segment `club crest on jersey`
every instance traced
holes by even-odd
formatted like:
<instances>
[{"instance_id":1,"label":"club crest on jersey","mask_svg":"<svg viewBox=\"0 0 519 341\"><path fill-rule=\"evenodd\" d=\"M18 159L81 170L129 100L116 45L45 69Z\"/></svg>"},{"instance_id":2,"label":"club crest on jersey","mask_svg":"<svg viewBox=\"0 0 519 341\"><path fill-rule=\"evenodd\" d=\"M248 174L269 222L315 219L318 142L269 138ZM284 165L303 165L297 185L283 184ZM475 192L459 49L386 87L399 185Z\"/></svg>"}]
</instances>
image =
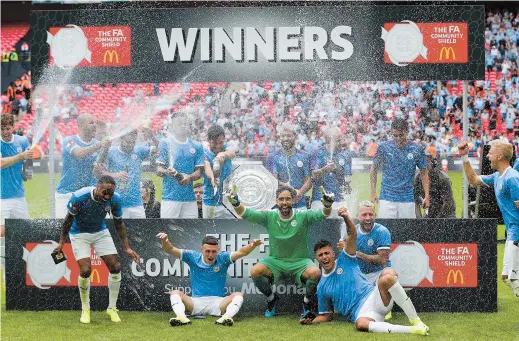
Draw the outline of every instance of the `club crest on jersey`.
<instances>
[{"instance_id":1,"label":"club crest on jersey","mask_svg":"<svg viewBox=\"0 0 519 341\"><path fill-rule=\"evenodd\" d=\"M22 149L19 145L16 150L17 150L18 153L22 153Z\"/></svg>"},{"instance_id":2,"label":"club crest on jersey","mask_svg":"<svg viewBox=\"0 0 519 341\"><path fill-rule=\"evenodd\" d=\"M295 227L297 225L297 221L296 220L292 220L291 222L291 226Z\"/></svg>"},{"instance_id":3,"label":"club crest on jersey","mask_svg":"<svg viewBox=\"0 0 519 341\"><path fill-rule=\"evenodd\" d=\"M213 265L213 270L214 272L218 272L220 269L221 268L217 265L215 265L214 267Z\"/></svg>"},{"instance_id":4,"label":"club crest on jersey","mask_svg":"<svg viewBox=\"0 0 519 341\"><path fill-rule=\"evenodd\" d=\"M370 246L373 246L374 242L372 239L368 239L367 243L369 247Z\"/></svg>"},{"instance_id":5,"label":"club crest on jersey","mask_svg":"<svg viewBox=\"0 0 519 341\"><path fill-rule=\"evenodd\" d=\"M340 159L339 161L339 165L344 166L345 162L344 159Z\"/></svg>"},{"instance_id":6,"label":"club crest on jersey","mask_svg":"<svg viewBox=\"0 0 519 341\"><path fill-rule=\"evenodd\" d=\"M72 140L68 142L67 147L69 147L69 148L75 145L75 142Z\"/></svg>"},{"instance_id":7,"label":"club crest on jersey","mask_svg":"<svg viewBox=\"0 0 519 341\"><path fill-rule=\"evenodd\" d=\"M190 148L189 152L192 154L195 154L196 150L194 148Z\"/></svg>"},{"instance_id":8,"label":"club crest on jersey","mask_svg":"<svg viewBox=\"0 0 519 341\"><path fill-rule=\"evenodd\" d=\"M408 159L411 160L415 157L414 156L412 153L409 153L407 156Z\"/></svg>"},{"instance_id":9,"label":"club crest on jersey","mask_svg":"<svg viewBox=\"0 0 519 341\"><path fill-rule=\"evenodd\" d=\"M137 155L135 154L131 154L131 158L134 160L136 160L137 159Z\"/></svg>"},{"instance_id":10,"label":"club crest on jersey","mask_svg":"<svg viewBox=\"0 0 519 341\"><path fill-rule=\"evenodd\" d=\"M298 162L297 160L297 166L301 168L302 166L303 168L303 163L300 159Z\"/></svg>"},{"instance_id":11,"label":"club crest on jersey","mask_svg":"<svg viewBox=\"0 0 519 341\"><path fill-rule=\"evenodd\" d=\"M344 271L343 270L340 266L337 270L337 274L340 275L342 275Z\"/></svg>"}]
</instances>

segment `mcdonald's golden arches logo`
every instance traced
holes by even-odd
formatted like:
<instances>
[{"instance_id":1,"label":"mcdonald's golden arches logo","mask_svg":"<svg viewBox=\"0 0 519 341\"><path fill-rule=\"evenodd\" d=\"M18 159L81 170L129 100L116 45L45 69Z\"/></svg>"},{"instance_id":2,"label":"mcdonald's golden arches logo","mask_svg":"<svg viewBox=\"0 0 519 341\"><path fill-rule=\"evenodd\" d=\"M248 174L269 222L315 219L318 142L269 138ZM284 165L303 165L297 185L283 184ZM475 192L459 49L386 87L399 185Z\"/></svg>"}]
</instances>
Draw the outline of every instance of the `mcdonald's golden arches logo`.
<instances>
[{"instance_id":1,"label":"mcdonald's golden arches logo","mask_svg":"<svg viewBox=\"0 0 519 341\"><path fill-rule=\"evenodd\" d=\"M100 284L101 282L99 271L98 269L93 269L91 273L90 280L93 284L94 282L94 277L98 278L97 279L97 283Z\"/></svg>"},{"instance_id":2,"label":"mcdonald's golden arches logo","mask_svg":"<svg viewBox=\"0 0 519 341\"><path fill-rule=\"evenodd\" d=\"M445 53L445 59L448 60L452 54L452 58L453 62L456 58L456 56L453 47L442 47L440 53L440 57L438 58L442 61Z\"/></svg>"},{"instance_id":3,"label":"mcdonald's golden arches logo","mask_svg":"<svg viewBox=\"0 0 519 341\"><path fill-rule=\"evenodd\" d=\"M113 64L114 56L115 58L115 63L118 64L119 64L119 56L116 50L108 50L104 52L103 63L106 64L107 62L107 58L109 61L109 63Z\"/></svg>"},{"instance_id":4,"label":"mcdonald's golden arches logo","mask_svg":"<svg viewBox=\"0 0 519 341\"><path fill-rule=\"evenodd\" d=\"M447 277L447 284L450 284L451 278L452 275L453 283L453 284L457 284L458 280L458 276L460 279L460 283L463 284L464 284L464 278L462 272L459 270L450 270Z\"/></svg>"}]
</instances>

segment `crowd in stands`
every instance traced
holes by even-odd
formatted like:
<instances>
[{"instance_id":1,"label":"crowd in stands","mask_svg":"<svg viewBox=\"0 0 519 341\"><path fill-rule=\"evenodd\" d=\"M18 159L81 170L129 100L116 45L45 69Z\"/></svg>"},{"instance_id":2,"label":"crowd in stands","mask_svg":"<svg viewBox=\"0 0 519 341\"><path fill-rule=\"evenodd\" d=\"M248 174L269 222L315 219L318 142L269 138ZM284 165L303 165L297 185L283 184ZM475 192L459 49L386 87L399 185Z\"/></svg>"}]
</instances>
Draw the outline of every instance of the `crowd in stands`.
<instances>
[{"instance_id":1,"label":"crowd in stands","mask_svg":"<svg viewBox=\"0 0 519 341\"><path fill-rule=\"evenodd\" d=\"M410 124L409 138L419 143L431 153L444 156L457 154L457 143L463 135L462 81L433 82L429 81L380 82L372 83L296 81L288 82L127 84L64 85L57 88L58 98L51 112L58 125L59 134L64 136L74 133L75 117L82 112L92 113L101 120L114 124L135 112L135 108L150 100L175 93L181 95L172 108L159 112L153 119L153 129L158 134L164 134L171 112L175 110L189 110L193 117L193 140L205 141L207 127L216 122L225 128L227 141L235 146L241 156L266 156L278 147L276 128L281 122L290 121L297 127L299 148L311 152L323 143L322 132L331 125L337 125L347 137L350 149L356 155L373 156L378 143L388 139L391 122L396 118L405 118ZM506 139L519 146L519 96L517 58L517 48L519 41L519 15L506 10L487 12L485 39L486 72L484 80L469 82L468 93L469 146L473 155L478 153L481 145L493 139ZM43 113L41 98L31 98L30 71L2 90L2 111L11 112L19 118L17 128L20 134L34 135L38 120ZM47 152L48 140L41 143L43 151Z\"/></svg>"}]
</instances>

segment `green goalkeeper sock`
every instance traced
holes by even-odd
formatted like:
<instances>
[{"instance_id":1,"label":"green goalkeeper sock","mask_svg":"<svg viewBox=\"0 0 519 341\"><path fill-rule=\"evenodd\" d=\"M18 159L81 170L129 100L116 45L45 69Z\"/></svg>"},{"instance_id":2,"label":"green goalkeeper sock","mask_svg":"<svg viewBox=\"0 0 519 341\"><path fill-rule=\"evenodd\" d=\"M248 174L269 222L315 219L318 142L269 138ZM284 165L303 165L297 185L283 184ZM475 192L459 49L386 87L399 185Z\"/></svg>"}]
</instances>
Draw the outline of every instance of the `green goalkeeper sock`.
<instances>
[{"instance_id":1,"label":"green goalkeeper sock","mask_svg":"<svg viewBox=\"0 0 519 341\"><path fill-rule=\"evenodd\" d=\"M258 290L266 296L269 297L273 294L270 282L268 278L262 276L258 278L253 278L254 285L255 285Z\"/></svg>"},{"instance_id":2,"label":"green goalkeeper sock","mask_svg":"<svg viewBox=\"0 0 519 341\"><path fill-rule=\"evenodd\" d=\"M313 280L306 280L306 286L305 284L306 290L306 297L311 298L316 294L318 282Z\"/></svg>"}]
</instances>

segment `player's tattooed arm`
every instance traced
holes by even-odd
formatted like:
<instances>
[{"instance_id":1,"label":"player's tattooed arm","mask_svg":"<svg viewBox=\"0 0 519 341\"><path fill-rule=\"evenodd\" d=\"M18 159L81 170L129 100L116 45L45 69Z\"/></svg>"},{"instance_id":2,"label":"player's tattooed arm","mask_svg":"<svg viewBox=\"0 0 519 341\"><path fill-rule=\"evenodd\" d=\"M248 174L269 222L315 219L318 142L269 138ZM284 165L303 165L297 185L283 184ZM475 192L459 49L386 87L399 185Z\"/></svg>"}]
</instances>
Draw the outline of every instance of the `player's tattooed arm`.
<instances>
[{"instance_id":1,"label":"player's tattooed arm","mask_svg":"<svg viewBox=\"0 0 519 341\"><path fill-rule=\"evenodd\" d=\"M164 164L159 162L157 162L157 167L156 174L157 176L162 177L169 176L174 177L176 176L178 172L173 168L166 168L168 167Z\"/></svg>"},{"instance_id":2,"label":"player's tattooed arm","mask_svg":"<svg viewBox=\"0 0 519 341\"><path fill-rule=\"evenodd\" d=\"M127 236L127 231L124 223L122 219L114 219L114 222L116 230L122 243L123 247L125 250L129 248L129 244Z\"/></svg>"},{"instance_id":3,"label":"player's tattooed arm","mask_svg":"<svg viewBox=\"0 0 519 341\"><path fill-rule=\"evenodd\" d=\"M382 250L378 250L376 254L373 255L369 255L359 251L356 251L356 256L360 259L368 263L374 264L382 266L386 266L387 263L389 258L389 250L384 249Z\"/></svg>"},{"instance_id":4,"label":"player's tattooed arm","mask_svg":"<svg viewBox=\"0 0 519 341\"><path fill-rule=\"evenodd\" d=\"M345 253L352 256L356 255L357 234L357 230L348 210L346 207L341 207L338 211L338 215L343 218L346 224L347 232L347 236L345 240Z\"/></svg>"},{"instance_id":5,"label":"player's tattooed arm","mask_svg":"<svg viewBox=\"0 0 519 341\"><path fill-rule=\"evenodd\" d=\"M303 325L308 325L322 323L326 322L330 322L333 318L333 314L332 313L328 313L326 314L320 314L318 315L314 318L304 318L300 320L300 323Z\"/></svg>"},{"instance_id":6,"label":"player's tattooed arm","mask_svg":"<svg viewBox=\"0 0 519 341\"><path fill-rule=\"evenodd\" d=\"M114 219L114 223L115 227L120 239L123 246L124 251L128 254L128 256L138 263L140 262L140 258L137 253L130 248L129 243L127 236L127 231L124 223L122 219Z\"/></svg>"},{"instance_id":7,"label":"player's tattooed arm","mask_svg":"<svg viewBox=\"0 0 519 341\"><path fill-rule=\"evenodd\" d=\"M74 219L73 215L69 213L67 213L63 223L59 241L57 247L53 250L56 251L61 252L66 241Z\"/></svg>"}]
</instances>

